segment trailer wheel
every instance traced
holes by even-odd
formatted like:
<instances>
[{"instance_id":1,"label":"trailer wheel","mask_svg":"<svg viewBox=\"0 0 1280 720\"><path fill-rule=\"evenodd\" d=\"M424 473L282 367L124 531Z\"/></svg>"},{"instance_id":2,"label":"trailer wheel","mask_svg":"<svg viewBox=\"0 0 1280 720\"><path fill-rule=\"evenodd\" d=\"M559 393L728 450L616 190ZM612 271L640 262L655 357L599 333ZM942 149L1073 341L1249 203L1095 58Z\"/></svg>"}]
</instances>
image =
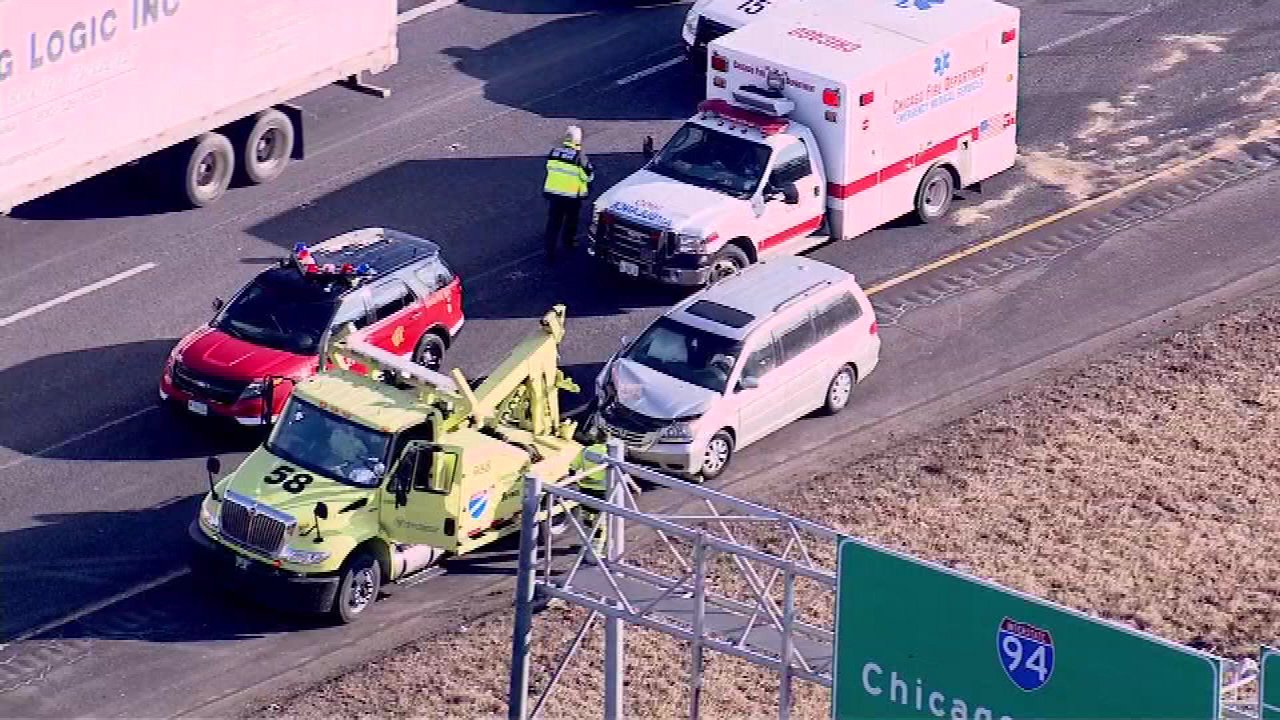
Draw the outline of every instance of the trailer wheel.
<instances>
[{"instance_id":1,"label":"trailer wheel","mask_svg":"<svg viewBox=\"0 0 1280 720\"><path fill-rule=\"evenodd\" d=\"M343 624L351 623L377 600L381 581L381 570L374 555L365 550L357 550L346 562L341 574L339 586L331 613L333 618Z\"/></svg>"},{"instance_id":2,"label":"trailer wheel","mask_svg":"<svg viewBox=\"0 0 1280 720\"><path fill-rule=\"evenodd\" d=\"M241 161L244 175L251 183L262 184L278 178L284 171L292 156L295 137L293 124L285 114L276 109L270 109L260 113L255 117L254 124L246 135L241 150Z\"/></svg>"},{"instance_id":3,"label":"trailer wheel","mask_svg":"<svg viewBox=\"0 0 1280 720\"><path fill-rule=\"evenodd\" d=\"M225 136L218 133L205 133L196 139L187 160L184 175L184 188L187 199L196 207L204 207L212 204L223 196L230 184L234 168L235 154L232 144Z\"/></svg>"},{"instance_id":4,"label":"trailer wheel","mask_svg":"<svg viewBox=\"0 0 1280 720\"><path fill-rule=\"evenodd\" d=\"M947 212L951 204L955 189L951 172L944 166L935 166L924 176L917 191L915 204L917 217L924 223L930 223L944 216Z\"/></svg>"}]
</instances>

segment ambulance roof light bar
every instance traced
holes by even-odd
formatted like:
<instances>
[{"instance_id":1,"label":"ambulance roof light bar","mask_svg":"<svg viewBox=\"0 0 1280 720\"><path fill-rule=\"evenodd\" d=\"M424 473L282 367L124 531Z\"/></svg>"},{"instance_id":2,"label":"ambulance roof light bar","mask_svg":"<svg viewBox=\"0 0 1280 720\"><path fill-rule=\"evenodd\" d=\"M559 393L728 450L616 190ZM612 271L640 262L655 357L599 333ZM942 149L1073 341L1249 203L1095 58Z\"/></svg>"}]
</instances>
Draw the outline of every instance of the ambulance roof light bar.
<instances>
[{"instance_id":1,"label":"ambulance roof light bar","mask_svg":"<svg viewBox=\"0 0 1280 720\"><path fill-rule=\"evenodd\" d=\"M790 121L786 118L738 106L719 98L703 100L698 106L698 112L704 116L716 116L730 122L752 127L766 136L770 136L784 132L790 126ZM733 94L738 100L738 92Z\"/></svg>"}]
</instances>

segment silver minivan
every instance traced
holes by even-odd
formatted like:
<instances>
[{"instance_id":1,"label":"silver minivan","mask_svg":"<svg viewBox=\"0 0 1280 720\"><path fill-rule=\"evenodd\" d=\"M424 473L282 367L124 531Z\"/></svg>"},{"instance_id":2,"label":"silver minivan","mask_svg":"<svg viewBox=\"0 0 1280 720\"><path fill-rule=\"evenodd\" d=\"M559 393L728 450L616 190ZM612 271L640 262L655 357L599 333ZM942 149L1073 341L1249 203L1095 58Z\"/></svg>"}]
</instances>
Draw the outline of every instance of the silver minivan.
<instances>
[{"instance_id":1,"label":"silver minivan","mask_svg":"<svg viewBox=\"0 0 1280 720\"><path fill-rule=\"evenodd\" d=\"M780 256L763 260L720 282L695 293L657 318L634 341L626 342L605 365L596 381L598 404L592 420L599 430L624 442L630 460L695 480L709 480L723 473L735 451L820 408L833 415L847 406L854 385L868 376L878 364L880 344L874 310L853 275L830 265L804 257Z\"/></svg>"}]
</instances>

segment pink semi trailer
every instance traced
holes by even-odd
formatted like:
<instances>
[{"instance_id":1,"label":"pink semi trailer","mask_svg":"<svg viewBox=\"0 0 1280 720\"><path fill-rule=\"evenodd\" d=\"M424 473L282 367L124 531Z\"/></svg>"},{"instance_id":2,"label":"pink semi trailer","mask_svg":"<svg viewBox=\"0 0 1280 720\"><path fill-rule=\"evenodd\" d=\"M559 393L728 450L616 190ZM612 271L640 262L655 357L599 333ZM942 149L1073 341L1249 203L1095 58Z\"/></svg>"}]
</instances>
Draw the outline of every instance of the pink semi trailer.
<instances>
[{"instance_id":1,"label":"pink semi trailer","mask_svg":"<svg viewBox=\"0 0 1280 720\"><path fill-rule=\"evenodd\" d=\"M218 201L236 174L255 185L277 178L291 159L303 157L302 114L288 101L333 83L385 98L388 91L363 83L362 74L380 72L398 62L396 0L0 0L0 213L113 168L153 156L173 187L196 207Z\"/></svg>"}]
</instances>

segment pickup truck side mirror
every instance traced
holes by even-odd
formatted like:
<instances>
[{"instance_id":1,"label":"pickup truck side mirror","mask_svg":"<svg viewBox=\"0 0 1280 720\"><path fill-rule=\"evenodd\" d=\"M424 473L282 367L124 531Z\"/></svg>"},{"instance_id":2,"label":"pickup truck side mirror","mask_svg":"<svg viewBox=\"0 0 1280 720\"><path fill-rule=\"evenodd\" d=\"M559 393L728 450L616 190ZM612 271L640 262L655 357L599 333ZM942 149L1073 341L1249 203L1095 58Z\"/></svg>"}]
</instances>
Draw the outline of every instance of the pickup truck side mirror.
<instances>
[{"instance_id":1,"label":"pickup truck side mirror","mask_svg":"<svg viewBox=\"0 0 1280 720\"><path fill-rule=\"evenodd\" d=\"M759 380L756 376L744 375L740 379L738 385L740 389L753 389L759 387Z\"/></svg>"},{"instance_id":2,"label":"pickup truck side mirror","mask_svg":"<svg viewBox=\"0 0 1280 720\"><path fill-rule=\"evenodd\" d=\"M642 154L646 162L647 162L653 158L655 154L654 144L654 140L652 136L645 136L642 147Z\"/></svg>"}]
</instances>

